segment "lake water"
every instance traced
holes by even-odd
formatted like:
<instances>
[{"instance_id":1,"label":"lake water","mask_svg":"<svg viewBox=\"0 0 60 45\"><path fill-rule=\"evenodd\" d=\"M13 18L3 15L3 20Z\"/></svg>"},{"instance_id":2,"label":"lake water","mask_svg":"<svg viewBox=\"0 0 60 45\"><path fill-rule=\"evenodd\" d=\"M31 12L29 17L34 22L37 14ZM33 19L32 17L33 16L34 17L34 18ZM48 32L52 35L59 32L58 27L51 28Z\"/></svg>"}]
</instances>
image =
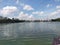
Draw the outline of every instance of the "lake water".
<instances>
[{"instance_id":1,"label":"lake water","mask_svg":"<svg viewBox=\"0 0 60 45\"><path fill-rule=\"evenodd\" d=\"M53 39L54 38L60 36L60 22L22 22L24 23L19 23L5 24L0 24L0 45L52 45Z\"/></svg>"}]
</instances>

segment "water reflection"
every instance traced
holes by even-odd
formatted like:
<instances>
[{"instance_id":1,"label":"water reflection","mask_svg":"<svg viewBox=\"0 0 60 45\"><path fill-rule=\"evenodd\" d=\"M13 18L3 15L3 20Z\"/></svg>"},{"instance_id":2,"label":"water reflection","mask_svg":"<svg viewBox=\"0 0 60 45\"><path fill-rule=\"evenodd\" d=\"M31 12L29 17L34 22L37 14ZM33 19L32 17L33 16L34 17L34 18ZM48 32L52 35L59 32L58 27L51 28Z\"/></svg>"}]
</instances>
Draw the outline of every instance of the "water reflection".
<instances>
[{"instance_id":1,"label":"water reflection","mask_svg":"<svg viewBox=\"0 0 60 45\"><path fill-rule=\"evenodd\" d=\"M15 32L19 29L17 28L16 30L16 24L9 24L7 25L0 25L0 29L1 31L0 32L1 36L0 37L5 38L12 38L10 37L14 38L12 37L17 37L17 33Z\"/></svg>"},{"instance_id":2,"label":"water reflection","mask_svg":"<svg viewBox=\"0 0 60 45\"><path fill-rule=\"evenodd\" d=\"M47 37L51 36L52 37L55 35L59 35L60 33L60 23L58 22L38 22L34 23L32 22L30 23L20 23L8 24L0 25L0 39L5 38L5 39L16 38L25 37L23 38L31 37L29 38L34 37L45 37L43 36Z\"/></svg>"}]
</instances>

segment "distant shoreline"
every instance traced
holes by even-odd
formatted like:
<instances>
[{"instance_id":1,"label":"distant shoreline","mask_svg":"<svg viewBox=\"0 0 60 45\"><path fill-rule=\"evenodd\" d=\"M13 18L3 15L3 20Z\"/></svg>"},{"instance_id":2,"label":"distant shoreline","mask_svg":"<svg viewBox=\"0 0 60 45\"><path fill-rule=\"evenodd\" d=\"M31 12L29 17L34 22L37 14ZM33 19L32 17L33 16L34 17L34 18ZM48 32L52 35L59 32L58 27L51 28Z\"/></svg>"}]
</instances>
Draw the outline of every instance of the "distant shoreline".
<instances>
[{"instance_id":1,"label":"distant shoreline","mask_svg":"<svg viewBox=\"0 0 60 45\"><path fill-rule=\"evenodd\" d=\"M22 20L15 18L10 19L10 18L0 16L0 24L7 23L5 24L10 23L16 23L27 22L60 22L60 18L53 19L47 20Z\"/></svg>"},{"instance_id":2,"label":"distant shoreline","mask_svg":"<svg viewBox=\"0 0 60 45\"><path fill-rule=\"evenodd\" d=\"M6 24L17 23L22 23L27 22L25 23L30 22L28 23L33 22L38 22L36 21L26 21L22 22L8 22L10 23L6 22L0 23L1 24ZM60 21L37 21L40 22L60 22Z\"/></svg>"}]
</instances>

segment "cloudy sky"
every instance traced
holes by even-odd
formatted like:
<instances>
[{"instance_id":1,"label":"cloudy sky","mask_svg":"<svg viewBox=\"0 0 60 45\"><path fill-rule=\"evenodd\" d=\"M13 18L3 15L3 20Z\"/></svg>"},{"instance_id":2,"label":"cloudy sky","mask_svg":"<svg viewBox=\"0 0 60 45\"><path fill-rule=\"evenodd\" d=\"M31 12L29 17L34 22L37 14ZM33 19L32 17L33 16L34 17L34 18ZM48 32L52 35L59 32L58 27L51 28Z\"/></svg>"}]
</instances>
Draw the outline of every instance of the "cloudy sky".
<instances>
[{"instance_id":1,"label":"cloudy sky","mask_svg":"<svg viewBox=\"0 0 60 45\"><path fill-rule=\"evenodd\" d=\"M11 18L15 17L14 18L24 19L23 20L25 19L26 20L31 20L38 19L42 20L55 18L59 18L60 16L60 0L0 0L0 16L2 16Z\"/></svg>"}]
</instances>

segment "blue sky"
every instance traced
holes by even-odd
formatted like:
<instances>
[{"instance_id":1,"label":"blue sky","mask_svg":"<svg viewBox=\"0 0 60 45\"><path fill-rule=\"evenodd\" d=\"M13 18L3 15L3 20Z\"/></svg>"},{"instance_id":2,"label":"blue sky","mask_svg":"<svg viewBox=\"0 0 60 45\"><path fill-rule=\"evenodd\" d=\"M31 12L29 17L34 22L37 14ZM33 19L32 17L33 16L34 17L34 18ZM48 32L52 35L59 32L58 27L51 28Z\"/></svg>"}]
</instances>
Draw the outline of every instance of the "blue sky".
<instances>
[{"instance_id":1,"label":"blue sky","mask_svg":"<svg viewBox=\"0 0 60 45\"><path fill-rule=\"evenodd\" d=\"M31 20L38 19L42 20L49 19L47 20L54 18L59 18L60 16L60 0L0 0L0 16L2 16L12 18L14 18L12 17L21 19L25 20L23 19L27 20Z\"/></svg>"}]
</instances>

